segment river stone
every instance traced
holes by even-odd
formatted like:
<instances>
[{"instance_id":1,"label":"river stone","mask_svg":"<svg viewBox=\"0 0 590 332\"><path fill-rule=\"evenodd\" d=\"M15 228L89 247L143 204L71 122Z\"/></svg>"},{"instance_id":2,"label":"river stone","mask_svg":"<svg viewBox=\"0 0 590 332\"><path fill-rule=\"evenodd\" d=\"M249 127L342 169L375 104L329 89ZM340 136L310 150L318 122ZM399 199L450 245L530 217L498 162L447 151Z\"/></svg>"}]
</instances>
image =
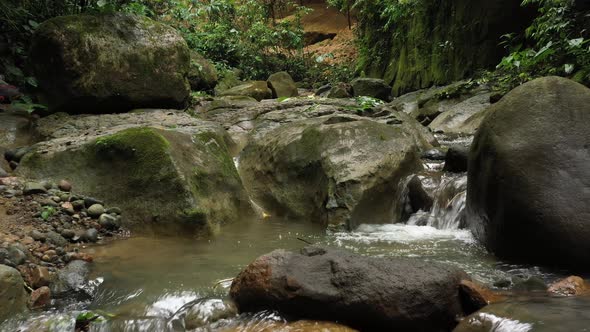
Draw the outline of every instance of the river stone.
<instances>
[{"instance_id":1,"label":"river stone","mask_svg":"<svg viewBox=\"0 0 590 332\"><path fill-rule=\"evenodd\" d=\"M352 98L353 96L353 92L351 84L340 82L331 87L326 96L328 98Z\"/></svg>"},{"instance_id":2,"label":"river stone","mask_svg":"<svg viewBox=\"0 0 590 332\"><path fill-rule=\"evenodd\" d=\"M88 229L81 235L80 240L84 242L88 242L93 243L98 241L98 232L95 228L92 228Z\"/></svg>"},{"instance_id":3,"label":"river stone","mask_svg":"<svg viewBox=\"0 0 590 332\"><path fill-rule=\"evenodd\" d=\"M20 265L26 262L27 256L24 250L20 248L15 245L12 245L8 247L8 254L7 259L15 266L16 266Z\"/></svg>"},{"instance_id":4,"label":"river stone","mask_svg":"<svg viewBox=\"0 0 590 332\"><path fill-rule=\"evenodd\" d=\"M50 285L51 293L57 296L62 296L69 293L77 293L88 296L87 291L87 287L89 272L89 263L82 260L74 260L69 263L62 269L58 273L57 280Z\"/></svg>"},{"instance_id":5,"label":"river stone","mask_svg":"<svg viewBox=\"0 0 590 332\"><path fill-rule=\"evenodd\" d=\"M361 330L383 331L387 330L406 331L448 331L456 325L456 318L464 315L459 292L459 283L464 279L469 279L466 273L457 268L424 260L393 257L369 257L357 255L343 250L314 247L306 247L299 253L277 250L258 258L244 269L233 281L229 294L236 303L240 312L258 312L264 310L275 310L294 319L314 319L340 322Z\"/></svg>"},{"instance_id":6,"label":"river stone","mask_svg":"<svg viewBox=\"0 0 590 332\"><path fill-rule=\"evenodd\" d=\"M219 96L246 96L251 97L259 101L272 98L272 91L270 90L266 81L250 81L231 88L224 91L219 94Z\"/></svg>"},{"instance_id":7,"label":"river stone","mask_svg":"<svg viewBox=\"0 0 590 332\"><path fill-rule=\"evenodd\" d=\"M0 265L0 322L1 322L18 314L27 310L27 294L24 287L24 282L19 272L14 268L4 265Z\"/></svg>"},{"instance_id":8,"label":"river stone","mask_svg":"<svg viewBox=\"0 0 590 332\"><path fill-rule=\"evenodd\" d=\"M84 201L84 205L86 208L90 208L93 205L100 205L104 206L104 202L95 198L91 197L86 197L82 200Z\"/></svg>"},{"instance_id":9,"label":"river stone","mask_svg":"<svg viewBox=\"0 0 590 332\"><path fill-rule=\"evenodd\" d=\"M63 145L63 140L57 138L52 141L36 144L36 150L23 158L18 174L32 178L67 178L75 184L77 192L85 195L104 198L106 205L118 205L125 211L122 221L125 225L142 231L153 230L170 233L184 233L188 231L216 231L222 223L236 221L252 212L251 206L228 150L227 142L232 141L220 127L203 121L196 123L193 133L144 127L127 129L110 134L76 142L70 145Z\"/></svg>"},{"instance_id":10,"label":"river stone","mask_svg":"<svg viewBox=\"0 0 590 332\"><path fill-rule=\"evenodd\" d=\"M104 213L105 213L105 209L104 209L103 205L99 204L94 204L89 207L88 206L87 212L89 216L93 218L97 218Z\"/></svg>"},{"instance_id":11,"label":"river stone","mask_svg":"<svg viewBox=\"0 0 590 332\"><path fill-rule=\"evenodd\" d=\"M96 113L123 112L142 107L182 108L186 106L190 90L187 78L190 61L189 50L182 36L173 28L145 17L121 13L108 14L60 16L46 21L37 28L32 39L30 57L32 69L51 111L65 111L71 113Z\"/></svg>"},{"instance_id":12,"label":"river stone","mask_svg":"<svg viewBox=\"0 0 590 332\"><path fill-rule=\"evenodd\" d=\"M272 215L282 215L322 224L343 225L351 229L364 222L385 223L399 221L402 208L397 198L400 180L422 168L419 151L424 145L415 137L420 136L411 123L413 119L397 127L353 115L337 114L290 122L269 130L263 122L240 156L240 174L253 199ZM285 117L284 113L275 115ZM267 119L273 114L267 113Z\"/></svg>"},{"instance_id":13,"label":"river stone","mask_svg":"<svg viewBox=\"0 0 590 332\"><path fill-rule=\"evenodd\" d=\"M120 226L118 220L118 218L108 214L101 214L99 218L99 224L100 224L102 228L109 230L117 230Z\"/></svg>"},{"instance_id":14,"label":"river stone","mask_svg":"<svg viewBox=\"0 0 590 332\"><path fill-rule=\"evenodd\" d=\"M54 231L50 231L46 233L45 234L45 241L51 243L52 243L58 246L65 246L69 243L68 242L65 238L58 233Z\"/></svg>"},{"instance_id":15,"label":"river stone","mask_svg":"<svg viewBox=\"0 0 590 332\"><path fill-rule=\"evenodd\" d=\"M428 126L433 132L440 132L460 134L474 134L487 113L487 110L490 105L490 93L481 93L457 104L453 106L448 110L437 116Z\"/></svg>"},{"instance_id":16,"label":"river stone","mask_svg":"<svg viewBox=\"0 0 590 332\"><path fill-rule=\"evenodd\" d=\"M555 77L537 79L518 87L510 92L490 108L489 113L474 139L469 156L467 203L467 214L470 228L478 239L490 250L500 257L533 263L554 264L587 271L590 265L590 156L588 148L590 144L590 89L567 79Z\"/></svg>"},{"instance_id":17,"label":"river stone","mask_svg":"<svg viewBox=\"0 0 590 332\"><path fill-rule=\"evenodd\" d=\"M0 178L10 177L9 176L9 175L0 164Z\"/></svg>"},{"instance_id":18,"label":"river stone","mask_svg":"<svg viewBox=\"0 0 590 332\"><path fill-rule=\"evenodd\" d=\"M370 78L357 78L351 82L353 94L355 97L366 96L375 98L387 101L391 101L391 86L387 85L384 80L380 79Z\"/></svg>"},{"instance_id":19,"label":"river stone","mask_svg":"<svg viewBox=\"0 0 590 332\"><path fill-rule=\"evenodd\" d=\"M46 193L48 191L47 190L42 183L36 182L27 182L24 187L23 192L25 195L29 195Z\"/></svg>"},{"instance_id":20,"label":"river stone","mask_svg":"<svg viewBox=\"0 0 590 332\"><path fill-rule=\"evenodd\" d=\"M283 71L270 75L267 81L269 89L271 89L273 98L296 97L299 95L297 87L294 80L292 78L288 73Z\"/></svg>"}]
</instances>

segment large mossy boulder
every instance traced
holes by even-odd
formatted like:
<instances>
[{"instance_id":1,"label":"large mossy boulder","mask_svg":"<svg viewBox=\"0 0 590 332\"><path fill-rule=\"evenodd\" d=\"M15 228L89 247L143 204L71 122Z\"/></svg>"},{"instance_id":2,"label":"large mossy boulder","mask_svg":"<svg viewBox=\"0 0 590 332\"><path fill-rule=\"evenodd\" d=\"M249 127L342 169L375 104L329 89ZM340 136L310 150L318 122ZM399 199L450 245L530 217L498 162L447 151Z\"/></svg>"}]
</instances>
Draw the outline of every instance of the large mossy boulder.
<instances>
[{"instance_id":1,"label":"large mossy boulder","mask_svg":"<svg viewBox=\"0 0 590 332\"><path fill-rule=\"evenodd\" d=\"M216 69L214 65L200 54L194 51L191 51L190 56L190 68L188 78L192 91L207 91L211 90L215 87L218 82L218 74Z\"/></svg>"},{"instance_id":2,"label":"large mossy boulder","mask_svg":"<svg viewBox=\"0 0 590 332\"><path fill-rule=\"evenodd\" d=\"M456 324L457 318L466 315L459 287L461 281L469 278L466 273L458 268L417 259L385 257L366 257L342 250L317 247L305 247L298 253L276 250L258 258L244 269L233 281L230 294L241 312L256 312L264 310L275 310L294 319L308 319L336 321L364 331L450 331Z\"/></svg>"},{"instance_id":3,"label":"large mossy boulder","mask_svg":"<svg viewBox=\"0 0 590 332\"><path fill-rule=\"evenodd\" d=\"M52 111L65 111L71 113L107 113L128 111L134 108L148 107L157 108L185 108L190 90L187 78L190 61L189 50L182 36L174 29L166 25L153 21L145 17L118 13L114 14L64 16L50 19L39 26L32 39L30 57L32 69L39 82L45 100Z\"/></svg>"},{"instance_id":4,"label":"large mossy boulder","mask_svg":"<svg viewBox=\"0 0 590 332\"><path fill-rule=\"evenodd\" d=\"M24 282L19 272L15 268L0 264L0 323L7 319L27 310L27 294L24 287Z\"/></svg>"},{"instance_id":5,"label":"large mossy boulder","mask_svg":"<svg viewBox=\"0 0 590 332\"><path fill-rule=\"evenodd\" d=\"M362 44L367 46L367 50L360 56L359 65L368 76L382 78L393 87L392 91L395 97L410 91L453 82L469 76L480 68L494 68L505 54L505 49L498 43L503 34L520 32L530 25L535 11L521 6L522 0L458 0L452 1L422 0L408 2L400 6L400 17L395 20L395 24L391 24L391 15L373 15L388 10L389 2L384 2L368 9L359 4L358 10L367 12L370 17L360 16L358 30Z\"/></svg>"},{"instance_id":6,"label":"large mossy boulder","mask_svg":"<svg viewBox=\"0 0 590 332\"><path fill-rule=\"evenodd\" d=\"M562 265L576 269L587 270L590 266L590 89L567 79L555 77L545 77L533 81L516 88L491 107L474 139L469 157L467 213L467 219L474 234L492 251L500 257L535 263Z\"/></svg>"},{"instance_id":7,"label":"large mossy boulder","mask_svg":"<svg viewBox=\"0 0 590 332\"><path fill-rule=\"evenodd\" d=\"M222 128L213 126L190 132L181 132L181 128L174 130L146 127L130 128L89 139L64 137L37 144L32 151L24 157L18 169L20 174L31 178L55 180L66 179L75 186L76 192L103 199L109 206L118 206L124 211L123 220L130 227L145 230L152 226L157 230L167 232L198 231L215 232L221 224L237 220L251 213L250 205L226 143L230 139Z\"/></svg>"},{"instance_id":8,"label":"large mossy boulder","mask_svg":"<svg viewBox=\"0 0 590 332\"><path fill-rule=\"evenodd\" d=\"M396 195L400 194L399 180L421 169L420 150L429 146L428 139L415 127L423 127L410 118L385 120L398 125L392 125L355 115L338 113L336 107L315 105L301 111L295 110L270 112L261 117L249 143L241 154L239 168L244 183L254 200L273 215L282 215L326 225L343 225L351 229L362 223L388 223L400 221L401 207ZM313 116L318 116L305 119L300 117Z\"/></svg>"}]
</instances>

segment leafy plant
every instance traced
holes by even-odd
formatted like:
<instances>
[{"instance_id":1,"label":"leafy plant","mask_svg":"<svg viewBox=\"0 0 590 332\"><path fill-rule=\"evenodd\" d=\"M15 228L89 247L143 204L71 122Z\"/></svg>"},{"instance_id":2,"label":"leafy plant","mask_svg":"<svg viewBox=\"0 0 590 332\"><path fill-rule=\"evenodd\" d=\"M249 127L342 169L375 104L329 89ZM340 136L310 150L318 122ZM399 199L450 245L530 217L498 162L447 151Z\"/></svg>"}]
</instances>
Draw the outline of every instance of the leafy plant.
<instances>
[{"instance_id":1,"label":"leafy plant","mask_svg":"<svg viewBox=\"0 0 590 332\"><path fill-rule=\"evenodd\" d=\"M521 5L526 6L532 5L538 7L539 15L526 30L524 36L517 36L513 34L505 35L501 43L510 50L510 54L502 59L497 68L501 76L495 76L502 86L510 88L539 76L556 75L572 77L582 82L590 83L590 43L589 32L583 23L584 13L580 13L574 10L574 0L524 0Z\"/></svg>"},{"instance_id":2,"label":"leafy plant","mask_svg":"<svg viewBox=\"0 0 590 332\"><path fill-rule=\"evenodd\" d=\"M42 209L40 216L45 221L49 220L56 212L56 210L54 207L48 206L44 206Z\"/></svg>"}]
</instances>

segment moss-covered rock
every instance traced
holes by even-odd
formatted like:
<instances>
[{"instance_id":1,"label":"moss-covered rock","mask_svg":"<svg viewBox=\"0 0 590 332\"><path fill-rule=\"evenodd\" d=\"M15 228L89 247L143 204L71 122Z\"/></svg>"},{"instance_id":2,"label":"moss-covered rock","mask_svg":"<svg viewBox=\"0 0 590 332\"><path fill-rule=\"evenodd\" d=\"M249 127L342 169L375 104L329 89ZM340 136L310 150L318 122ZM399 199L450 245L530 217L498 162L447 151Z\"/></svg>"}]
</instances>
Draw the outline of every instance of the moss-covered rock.
<instances>
[{"instance_id":1,"label":"moss-covered rock","mask_svg":"<svg viewBox=\"0 0 590 332\"><path fill-rule=\"evenodd\" d=\"M144 127L138 127L124 130L72 145L68 148L41 143L35 146L35 150L24 157L18 169L20 174L28 177L53 180L66 179L75 185L78 192L104 199L105 203L121 207L125 212L123 219L128 225L143 230L150 226L168 232L191 230L214 232L224 223L237 220L241 212L250 213L250 205L223 136L216 131L204 130L189 134L175 131Z\"/></svg>"},{"instance_id":2,"label":"moss-covered rock","mask_svg":"<svg viewBox=\"0 0 590 332\"><path fill-rule=\"evenodd\" d=\"M521 7L521 0L500 0L496 1L480 0L419 0L406 2L405 6L410 6L394 24L388 24L391 17L382 14L391 3L387 1L378 3L366 2L358 8L362 14L359 20L360 41L366 51L362 53L359 65L367 76L382 78L393 87L393 94L397 96L406 92L443 84L458 80L473 74L477 69L495 67L506 51L499 45L500 36L508 33L521 31L530 24L533 14ZM362 6L378 6L368 8Z\"/></svg>"},{"instance_id":3,"label":"moss-covered rock","mask_svg":"<svg viewBox=\"0 0 590 332\"><path fill-rule=\"evenodd\" d=\"M410 118L403 119L409 121L399 125L389 125L355 115L342 114L333 107L316 106L307 111L277 111L265 114L254 131L250 143L241 154L239 170L245 185L255 201L272 214L288 216L321 224L344 225L351 229L362 223L388 223L399 221L401 213L400 201L396 197L400 189L398 185L401 179L422 168L419 150L429 144L421 142L421 135L410 122L420 125ZM312 115L315 111L321 116L305 119L305 115Z\"/></svg>"},{"instance_id":4,"label":"moss-covered rock","mask_svg":"<svg viewBox=\"0 0 590 332\"><path fill-rule=\"evenodd\" d=\"M299 95L297 87L294 81L290 75L286 72L279 72L271 75L267 80L269 88L271 89L273 98L281 98L285 97L287 98L292 97L296 97Z\"/></svg>"},{"instance_id":5,"label":"moss-covered rock","mask_svg":"<svg viewBox=\"0 0 590 332\"><path fill-rule=\"evenodd\" d=\"M24 287L24 282L18 270L8 266L0 264L0 323L9 318L11 318L27 310L27 294Z\"/></svg>"},{"instance_id":6,"label":"moss-covered rock","mask_svg":"<svg viewBox=\"0 0 590 332\"><path fill-rule=\"evenodd\" d=\"M188 78L192 91L208 91L213 89L216 85L218 81L218 75L217 71L215 67L211 62L195 51L191 51L191 56L190 69Z\"/></svg>"},{"instance_id":7,"label":"moss-covered rock","mask_svg":"<svg viewBox=\"0 0 590 332\"><path fill-rule=\"evenodd\" d=\"M45 99L52 111L65 111L71 113L106 113L126 111L139 107L183 108L186 104L190 90L187 78L190 63L189 50L183 38L172 28L144 17L118 13L114 14L64 16L51 19L40 25L33 37L30 56L32 68L41 88Z\"/></svg>"}]
</instances>

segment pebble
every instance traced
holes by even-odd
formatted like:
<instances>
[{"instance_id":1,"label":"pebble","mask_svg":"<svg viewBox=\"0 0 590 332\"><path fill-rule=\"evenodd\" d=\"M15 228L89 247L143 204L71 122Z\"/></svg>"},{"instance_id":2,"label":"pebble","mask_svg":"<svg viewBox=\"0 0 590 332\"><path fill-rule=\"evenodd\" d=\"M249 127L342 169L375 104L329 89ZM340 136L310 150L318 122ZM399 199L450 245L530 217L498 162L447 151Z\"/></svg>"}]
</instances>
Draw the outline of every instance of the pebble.
<instances>
[{"instance_id":1,"label":"pebble","mask_svg":"<svg viewBox=\"0 0 590 332\"><path fill-rule=\"evenodd\" d=\"M45 234L37 230L32 230L34 231L31 231L30 235L34 240L39 241L44 241L46 237Z\"/></svg>"},{"instance_id":2,"label":"pebble","mask_svg":"<svg viewBox=\"0 0 590 332\"><path fill-rule=\"evenodd\" d=\"M91 228L87 230L86 231L81 238L82 241L87 242L97 242L98 240L98 232L95 228Z\"/></svg>"},{"instance_id":3,"label":"pebble","mask_svg":"<svg viewBox=\"0 0 590 332\"><path fill-rule=\"evenodd\" d=\"M64 246L68 244L68 241L62 236L54 231L50 231L46 233L46 242L47 242L60 246Z\"/></svg>"},{"instance_id":4,"label":"pebble","mask_svg":"<svg viewBox=\"0 0 590 332\"><path fill-rule=\"evenodd\" d=\"M27 182L23 191L25 195L29 195L46 193L47 189L43 186L43 184L36 182Z\"/></svg>"},{"instance_id":5,"label":"pebble","mask_svg":"<svg viewBox=\"0 0 590 332\"><path fill-rule=\"evenodd\" d=\"M66 180L61 180L58 185L58 188L63 191L70 192L72 188L72 187L71 183Z\"/></svg>"},{"instance_id":6,"label":"pebble","mask_svg":"<svg viewBox=\"0 0 590 332\"><path fill-rule=\"evenodd\" d=\"M15 266L23 264L26 260L26 254L20 249L13 245L8 248L8 255L7 259L15 265Z\"/></svg>"},{"instance_id":7,"label":"pebble","mask_svg":"<svg viewBox=\"0 0 590 332\"><path fill-rule=\"evenodd\" d=\"M68 229L63 229L61 232L61 234L64 238L69 239L73 239L75 236L76 235L74 230Z\"/></svg>"},{"instance_id":8,"label":"pebble","mask_svg":"<svg viewBox=\"0 0 590 332\"><path fill-rule=\"evenodd\" d=\"M99 218L99 223L102 228L109 230L115 230L119 228L120 226L118 218L106 213L102 214Z\"/></svg>"},{"instance_id":9,"label":"pebble","mask_svg":"<svg viewBox=\"0 0 590 332\"><path fill-rule=\"evenodd\" d=\"M88 197L84 198L84 203L87 208L91 207L92 205L96 205L96 204L100 205L104 205L105 204L101 201L97 199L91 197Z\"/></svg>"},{"instance_id":10,"label":"pebble","mask_svg":"<svg viewBox=\"0 0 590 332\"><path fill-rule=\"evenodd\" d=\"M106 210L106 213L111 214L121 215L122 212L120 208L116 207L111 207Z\"/></svg>"},{"instance_id":11,"label":"pebble","mask_svg":"<svg viewBox=\"0 0 590 332\"><path fill-rule=\"evenodd\" d=\"M103 205L97 203L90 206L87 211L88 215L93 218L98 218L103 214L105 213L105 209L104 209Z\"/></svg>"},{"instance_id":12,"label":"pebble","mask_svg":"<svg viewBox=\"0 0 590 332\"><path fill-rule=\"evenodd\" d=\"M82 200L74 200L76 201L72 201L71 203L74 209L78 211L83 209L85 207L84 205L84 201Z\"/></svg>"},{"instance_id":13,"label":"pebble","mask_svg":"<svg viewBox=\"0 0 590 332\"><path fill-rule=\"evenodd\" d=\"M51 291L49 287L45 286L44 286L34 290L31 294L31 306L36 309L43 308L50 304L51 300Z\"/></svg>"}]
</instances>

